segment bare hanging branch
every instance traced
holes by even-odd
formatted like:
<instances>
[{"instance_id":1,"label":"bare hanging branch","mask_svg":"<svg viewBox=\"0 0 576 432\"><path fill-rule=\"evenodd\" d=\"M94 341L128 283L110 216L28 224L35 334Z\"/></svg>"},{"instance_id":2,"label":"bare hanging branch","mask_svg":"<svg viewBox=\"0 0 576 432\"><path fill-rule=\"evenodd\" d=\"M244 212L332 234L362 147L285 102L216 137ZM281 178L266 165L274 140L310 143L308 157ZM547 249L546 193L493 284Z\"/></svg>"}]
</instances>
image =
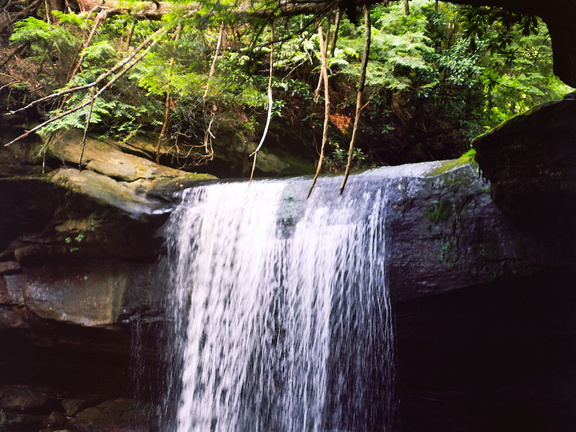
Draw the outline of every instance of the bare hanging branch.
<instances>
[{"instance_id":1,"label":"bare hanging branch","mask_svg":"<svg viewBox=\"0 0 576 432\"><path fill-rule=\"evenodd\" d=\"M348 153L348 158L345 173L340 188L340 194L342 194L349 176L352 163L354 149L357 136L358 127L362 108L362 97L365 85L366 73L370 51L371 35L371 29L370 8L368 5L364 5L364 18L365 30L364 49L358 86L355 115L350 143Z\"/></svg>"},{"instance_id":2,"label":"bare hanging branch","mask_svg":"<svg viewBox=\"0 0 576 432\"><path fill-rule=\"evenodd\" d=\"M323 80L325 75L321 72L319 75L317 86L314 93L314 102L318 104L321 89L322 89ZM324 44L326 45L328 44L330 29L330 22L328 19L328 28L326 34L325 41L320 42L320 44ZM327 52L323 55L327 56Z\"/></svg>"},{"instance_id":3,"label":"bare hanging branch","mask_svg":"<svg viewBox=\"0 0 576 432\"><path fill-rule=\"evenodd\" d=\"M331 46L330 53L330 57L332 58L334 57L337 43L342 13L341 9L338 9L336 12L334 28Z\"/></svg>"},{"instance_id":4,"label":"bare hanging branch","mask_svg":"<svg viewBox=\"0 0 576 432\"><path fill-rule=\"evenodd\" d=\"M202 159L208 160L212 159L214 153L212 145L212 141L215 137L211 130L213 124L215 120L215 116L218 108L216 101L215 101L212 106L210 114L210 119L207 127L204 134L203 144L205 155L202 156Z\"/></svg>"},{"instance_id":5,"label":"bare hanging branch","mask_svg":"<svg viewBox=\"0 0 576 432\"><path fill-rule=\"evenodd\" d=\"M220 53L225 32L225 26L224 21L221 25L217 42L214 55L206 82L206 86L202 101L205 102L209 92L210 87L210 83L215 73L216 66Z\"/></svg>"},{"instance_id":6,"label":"bare hanging branch","mask_svg":"<svg viewBox=\"0 0 576 432\"><path fill-rule=\"evenodd\" d=\"M220 55L225 34L225 23L222 22L219 33L214 55L206 82L206 86L202 101L205 104L209 93L211 81L215 73L217 62ZM212 126L214 122L218 106L216 102L214 102L210 111L210 119L207 127L204 133L203 146L205 150L205 158L211 159L213 155L212 139L215 138L212 132Z\"/></svg>"},{"instance_id":7,"label":"bare hanging branch","mask_svg":"<svg viewBox=\"0 0 576 432\"><path fill-rule=\"evenodd\" d=\"M254 156L254 158L250 177L250 181L252 181L256 165L256 161L258 153L261 149L266 138L271 120L273 107L273 94L272 90L273 76L274 67L273 69L274 57L274 46L271 42L269 57L269 61L270 67L267 93L268 99L268 107L267 118L264 130L259 144L254 152L250 156ZM271 34L270 39L273 43L274 39L274 27L271 23Z\"/></svg>"},{"instance_id":8,"label":"bare hanging branch","mask_svg":"<svg viewBox=\"0 0 576 432\"><path fill-rule=\"evenodd\" d=\"M94 21L92 28L86 40L84 41L79 49L81 50L87 48L91 43L101 22L105 20L108 12L105 8L97 14ZM67 81L69 82L77 73L84 59L84 55L82 53L79 57L69 75ZM96 5L92 10L87 13L86 22L88 21L90 16L93 14L98 7Z\"/></svg>"},{"instance_id":9,"label":"bare hanging branch","mask_svg":"<svg viewBox=\"0 0 576 432\"><path fill-rule=\"evenodd\" d=\"M309 198L316 183L319 175L321 171L324 157L325 147L327 140L327 136L329 123L330 107L329 80L327 62L327 40L323 37L322 23L320 22L318 26L318 31L320 47L321 67L321 73L323 77L324 87L324 96L325 104L323 130L320 153L316 171L311 185L306 198Z\"/></svg>"}]
</instances>

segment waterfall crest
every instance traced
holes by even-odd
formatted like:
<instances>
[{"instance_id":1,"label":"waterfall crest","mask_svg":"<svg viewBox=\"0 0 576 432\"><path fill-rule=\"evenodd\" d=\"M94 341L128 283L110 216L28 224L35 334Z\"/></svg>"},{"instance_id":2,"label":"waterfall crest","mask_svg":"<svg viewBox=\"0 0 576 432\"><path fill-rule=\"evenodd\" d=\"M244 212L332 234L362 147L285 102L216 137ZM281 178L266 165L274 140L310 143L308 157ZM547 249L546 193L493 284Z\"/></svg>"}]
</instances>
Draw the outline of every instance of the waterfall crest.
<instances>
[{"instance_id":1,"label":"waterfall crest","mask_svg":"<svg viewBox=\"0 0 576 432\"><path fill-rule=\"evenodd\" d=\"M356 432L391 431L393 411L393 335L386 283L385 252L386 181L381 179L378 185L357 179L350 182L345 196L338 196L336 179L323 179L308 202L304 198L309 183L302 180L218 184L196 187L185 192L181 203L166 226L168 283L171 287L170 306L173 340L162 430L178 432L312 432L339 431Z\"/></svg>"}]
</instances>

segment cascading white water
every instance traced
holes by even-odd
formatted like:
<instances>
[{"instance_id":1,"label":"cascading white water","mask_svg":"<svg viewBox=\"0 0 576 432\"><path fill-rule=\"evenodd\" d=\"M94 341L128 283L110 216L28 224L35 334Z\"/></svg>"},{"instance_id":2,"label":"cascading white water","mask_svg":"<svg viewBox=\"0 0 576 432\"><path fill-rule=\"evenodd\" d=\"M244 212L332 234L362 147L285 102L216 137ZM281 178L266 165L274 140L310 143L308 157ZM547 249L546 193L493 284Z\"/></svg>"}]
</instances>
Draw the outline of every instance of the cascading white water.
<instances>
[{"instance_id":1,"label":"cascading white water","mask_svg":"<svg viewBox=\"0 0 576 432\"><path fill-rule=\"evenodd\" d=\"M393 405L393 336L385 273L385 226L387 182L351 181L345 195L338 197L337 182L325 178L308 201L304 199L309 183L301 180L217 184L197 187L184 192L183 202L173 214L166 228L168 254L169 282L173 287L170 308L172 314L174 342L169 356L173 357L162 428L163 432L308 432L341 431L354 432L391 431Z\"/></svg>"}]
</instances>

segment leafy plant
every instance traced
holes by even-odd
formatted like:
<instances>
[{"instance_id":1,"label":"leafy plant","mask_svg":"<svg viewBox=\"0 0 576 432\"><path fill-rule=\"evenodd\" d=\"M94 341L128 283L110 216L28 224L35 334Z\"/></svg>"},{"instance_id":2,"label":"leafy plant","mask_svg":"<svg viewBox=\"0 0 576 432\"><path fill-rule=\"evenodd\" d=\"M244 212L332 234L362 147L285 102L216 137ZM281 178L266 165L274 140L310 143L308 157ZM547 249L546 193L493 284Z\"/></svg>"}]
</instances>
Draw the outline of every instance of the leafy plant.
<instances>
[{"instance_id":1,"label":"leafy plant","mask_svg":"<svg viewBox=\"0 0 576 432\"><path fill-rule=\"evenodd\" d=\"M44 97L55 91L67 92L37 105L39 116L55 120L41 131L48 135L61 129L78 128L124 140L150 128L164 137L158 143L184 157L213 141L224 148L237 138L247 148L257 143L267 117L269 73L272 69L273 110L269 138L277 148L288 151L296 145L301 153L315 154L323 126L322 92L317 92L321 67L319 36L313 27L318 21L318 16L273 16L262 18L261 10L271 11L269 2L253 1L239 14L234 0L209 0L192 9L188 0L181 0L160 20L146 20L134 15L113 15L100 22L95 15L56 12L51 23L32 16L17 22L10 39L15 46L26 47L22 68L35 71L7 88ZM509 14L497 8L474 8L427 0L412 0L408 16L400 2L372 5L370 16L373 23L370 55L362 104L355 166L456 157L468 148L469 139L517 113L543 102L556 99L569 90L551 73L552 51L545 26L535 18ZM334 118L354 118L363 47L363 27L343 17L335 42L333 26L327 33L334 48L326 60ZM344 123L327 125L332 153L328 159L329 170L341 169L346 143L350 141L350 126ZM118 66L141 53L128 71Z\"/></svg>"}]
</instances>

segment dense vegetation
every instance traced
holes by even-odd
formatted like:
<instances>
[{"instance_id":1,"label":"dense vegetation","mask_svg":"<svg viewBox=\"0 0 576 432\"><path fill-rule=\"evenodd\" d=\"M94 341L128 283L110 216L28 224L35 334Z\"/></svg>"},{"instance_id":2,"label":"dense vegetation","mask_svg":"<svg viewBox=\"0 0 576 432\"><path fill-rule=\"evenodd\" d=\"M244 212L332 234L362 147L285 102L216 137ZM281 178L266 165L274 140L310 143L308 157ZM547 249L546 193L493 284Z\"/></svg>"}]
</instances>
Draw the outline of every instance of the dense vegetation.
<instances>
[{"instance_id":1,"label":"dense vegetation","mask_svg":"<svg viewBox=\"0 0 576 432\"><path fill-rule=\"evenodd\" d=\"M182 0L158 4L129 2L126 9L97 5L11 0L0 0L5 3L0 28L2 43L0 54L0 96L5 112L20 110L33 101L39 101L18 113L37 126L46 123L38 132L47 136L63 128L75 128L125 141L138 134L154 132L160 138L149 156L163 163L189 169L205 169L227 174L249 173L249 157L264 137L263 147L292 162L295 155L302 161L301 172L312 171L324 140L326 144L324 170L339 171L344 167L353 124L364 43L364 23L361 14L320 11L316 14L285 14L262 1L243 6L228 0L212 0L194 4ZM408 12L403 2L385 2L370 7L371 41L354 162L357 167L456 157L468 150L470 139L513 115L546 101L559 98L569 90L552 73L552 52L545 26L534 19L512 19L488 8L474 9L431 0L412 0ZM330 107L327 133L323 141L325 90L321 78L322 49L325 45ZM243 163L226 173L214 158L231 161L243 154Z\"/></svg>"}]
</instances>

